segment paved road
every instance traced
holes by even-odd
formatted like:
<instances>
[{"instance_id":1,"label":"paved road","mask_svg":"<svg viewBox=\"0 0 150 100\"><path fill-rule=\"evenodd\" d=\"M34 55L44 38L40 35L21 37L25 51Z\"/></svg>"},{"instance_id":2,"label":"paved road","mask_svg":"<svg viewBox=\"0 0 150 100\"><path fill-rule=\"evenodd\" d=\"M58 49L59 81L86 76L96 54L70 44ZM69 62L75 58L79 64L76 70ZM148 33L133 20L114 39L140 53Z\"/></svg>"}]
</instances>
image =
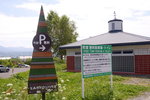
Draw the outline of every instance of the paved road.
<instances>
[{"instance_id":1,"label":"paved road","mask_svg":"<svg viewBox=\"0 0 150 100\"><path fill-rule=\"evenodd\" d=\"M9 72L1 72L0 74L0 78L7 78L11 77L11 75L21 72L24 72L30 69L31 68L14 68L14 72L13 73L11 68Z\"/></svg>"}]
</instances>

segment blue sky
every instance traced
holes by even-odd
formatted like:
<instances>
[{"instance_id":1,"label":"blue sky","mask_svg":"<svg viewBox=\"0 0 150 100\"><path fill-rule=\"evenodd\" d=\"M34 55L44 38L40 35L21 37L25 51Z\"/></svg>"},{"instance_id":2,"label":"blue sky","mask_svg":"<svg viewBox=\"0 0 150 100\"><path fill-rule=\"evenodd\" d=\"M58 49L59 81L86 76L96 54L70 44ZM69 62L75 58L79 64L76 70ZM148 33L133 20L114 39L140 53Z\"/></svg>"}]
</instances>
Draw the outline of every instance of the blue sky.
<instances>
[{"instance_id":1,"label":"blue sky","mask_svg":"<svg viewBox=\"0 0 150 100\"><path fill-rule=\"evenodd\" d=\"M80 40L108 32L108 21L114 18L113 13L116 10L117 18L123 20L123 29L126 33L127 32L150 37L150 1L148 0L0 0L0 46L13 47L28 47L32 48L32 40L34 36L36 33L36 31L38 20L40 10L40 6L43 5L45 14L46 17L50 10L57 12L60 16L65 14L66 15L72 20L74 21L77 27L77 31L79 34L78 40Z\"/></svg>"},{"instance_id":2,"label":"blue sky","mask_svg":"<svg viewBox=\"0 0 150 100\"><path fill-rule=\"evenodd\" d=\"M36 16L36 12L35 14L34 12L27 9L22 9L24 8L18 9L14 6L21 4L22 3L21 0L15 0L17 1L13 0L5 0L1 2L3 3L0 4L1 5L0 8L0 12L9 16L13 16L17 17L26 16L26 17L31 16Z\"/></svg>"},{"instance_id":3,"label":"blue sky","mask_svg":"<svg viewBox=\"0 0 150 100\"><path fill-rule=\"evenodd\" d=\"M28 17L33 16L37 16L38 14L33 11L29 9L21 8L17 8L17 5L20 5L26 3L34 3L38 2L42 4L42 3L45 4L49 3L50 4L54 4L58 3L57 0L2 0L0 6L0 12L9 16L22 17L20 16Z\"/></svg>"}]
</instances>

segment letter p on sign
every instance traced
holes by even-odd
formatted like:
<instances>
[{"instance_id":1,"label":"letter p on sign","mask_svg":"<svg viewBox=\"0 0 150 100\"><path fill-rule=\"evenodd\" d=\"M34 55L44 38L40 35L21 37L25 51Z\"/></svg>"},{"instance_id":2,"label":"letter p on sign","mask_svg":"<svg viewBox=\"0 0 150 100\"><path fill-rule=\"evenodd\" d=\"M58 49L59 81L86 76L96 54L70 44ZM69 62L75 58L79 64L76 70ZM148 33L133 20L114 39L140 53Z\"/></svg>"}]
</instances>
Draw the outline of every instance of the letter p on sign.
<instances>
[{"instance_id":1,"label":"letter p on sign","mask_svg":"<svg viewBox=\"0 0 150 100\"><path fill-rule=\"evenodd\" d=\"M46 37L44 34L40 34L39 37L39 43L41 46L42 42L43 41L47 38Z\"/></svg>"}]
</instances>

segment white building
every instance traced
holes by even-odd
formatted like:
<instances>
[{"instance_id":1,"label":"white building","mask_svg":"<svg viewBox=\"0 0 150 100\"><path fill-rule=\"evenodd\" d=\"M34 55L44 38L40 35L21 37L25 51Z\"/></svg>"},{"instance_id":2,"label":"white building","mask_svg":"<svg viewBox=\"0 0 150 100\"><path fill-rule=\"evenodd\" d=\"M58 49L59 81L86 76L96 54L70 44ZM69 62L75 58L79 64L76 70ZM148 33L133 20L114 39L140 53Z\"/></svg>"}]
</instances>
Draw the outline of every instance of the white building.
<instances>
[{"instance_id":1,"label":"white building","mask_svg":"<svg viewBox=\"0 0 150 100\"><path fill-rule=\"evenodd\" d=\"M102 45L112 45L112 67L113 73L120 74L150 74L150 37L147 37L129 33L125 32L123 32L123 21L119 19L115 19L108 21L109 30L108 33L101 34L97 36L89 38L79 41L61 46L60 45L60 49L66 49L67 59L67 71L75 71L73 72L80 71L81 69L81 53L80 46L83 44Z\"/></svg>"}]
</instances>

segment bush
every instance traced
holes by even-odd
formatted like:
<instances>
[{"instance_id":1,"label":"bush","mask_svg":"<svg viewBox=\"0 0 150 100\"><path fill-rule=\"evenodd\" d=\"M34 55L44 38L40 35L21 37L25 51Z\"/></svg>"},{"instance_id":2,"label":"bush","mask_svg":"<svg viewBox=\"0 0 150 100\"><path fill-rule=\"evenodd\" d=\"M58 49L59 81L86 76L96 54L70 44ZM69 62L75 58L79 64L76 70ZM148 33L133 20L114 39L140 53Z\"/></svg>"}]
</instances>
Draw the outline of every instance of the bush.
<instances>
[{"instance_id":1,"label":"bush","mask_svg":"<svg viewBox=\"0 0 150 100\"><path fill-rule=\"evenodd\" d=\"M58 57L54 57L53 59L55 63L60 64L64 64L66 62Z\"/></svg>"},{"instance_id":2,"label":"bush","mask_svg":"<svg viewBox=\"0 0 150 100\"><path fill-rule=\"evenodd\" d=\"M13 78L15 78L20 80L24 80L28 81L25 79L28 79L29 73L29 71L25 72L18 73L13 75Z\"/></svg>"},{"instance_id":3,"label":"bush","mask_svg":"<svg viewBox=\"0 0 150 100\"><path fill-rule=\"evenodd\" d=\"M56 63L55 65L56 69L56 71L61 71L66 70L66 64L60 64Z\"/></svg>"},{"instance_id":4,"label":"bush","mask_svg":"<svg viewBox=\"0 0 150 100\"><path fill-rule=\"evenodd\" d=\"M0 60L0 65L2 65L10 67L18 67L18 64L21 63L22 64L23 63L20 59L14 58L13 59L9 59L8 61L8 59L4 60Z\"/></svg>"},{"instance_id":5,"label":"bush","mask_svg":"<svg viewBox=\"0 0 150 100\"><path fill-rule=\"evenodd\" d=\"M29 58L25 60L27 61L23 62L28 65L30 65L31 61L31 58Z\"/></svg>"}]
</instances>

